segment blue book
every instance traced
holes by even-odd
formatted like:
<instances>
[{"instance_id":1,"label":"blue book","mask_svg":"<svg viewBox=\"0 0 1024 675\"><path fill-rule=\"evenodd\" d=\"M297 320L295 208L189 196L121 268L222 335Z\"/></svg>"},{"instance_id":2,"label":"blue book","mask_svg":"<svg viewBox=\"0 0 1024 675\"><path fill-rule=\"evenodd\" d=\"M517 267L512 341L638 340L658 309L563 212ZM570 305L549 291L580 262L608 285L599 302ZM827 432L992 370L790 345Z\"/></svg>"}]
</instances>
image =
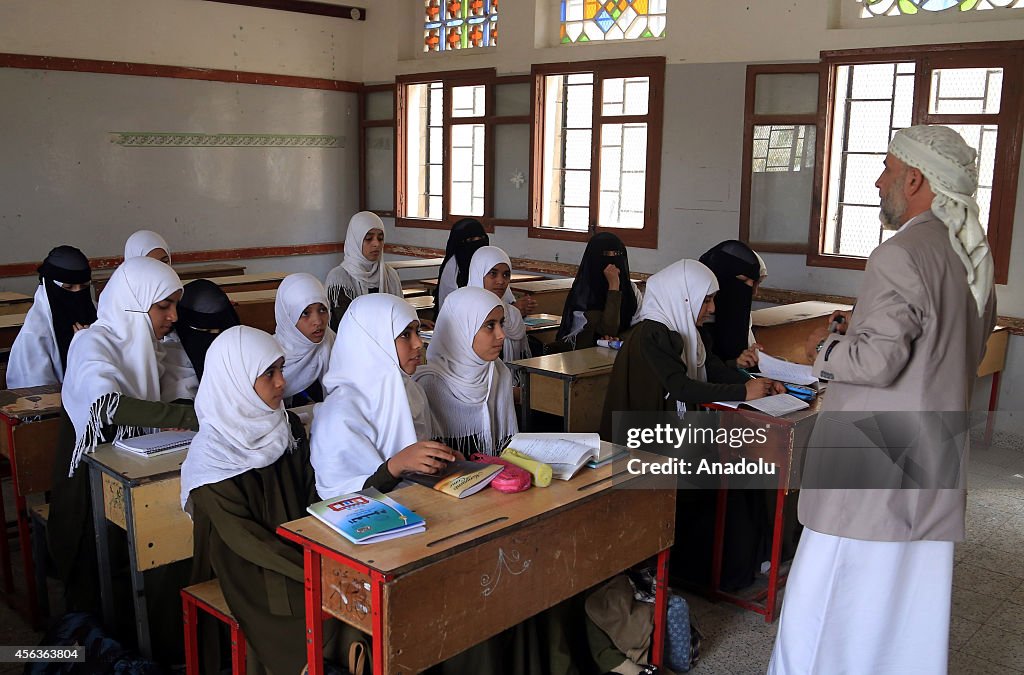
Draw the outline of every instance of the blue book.
<instances>
[{"instance_id":1,"label":"blue book","mask_svg":"<svg viewBox=\"0 0 1024 675\"><path fill-rule=\"evenodd\" d=\"M368 544L422 532L426 530L424 518L373 488L368 488L361 491L344 495L312 504L308 507L307 511L355 544Z\"/></svg>"}]
</instances>

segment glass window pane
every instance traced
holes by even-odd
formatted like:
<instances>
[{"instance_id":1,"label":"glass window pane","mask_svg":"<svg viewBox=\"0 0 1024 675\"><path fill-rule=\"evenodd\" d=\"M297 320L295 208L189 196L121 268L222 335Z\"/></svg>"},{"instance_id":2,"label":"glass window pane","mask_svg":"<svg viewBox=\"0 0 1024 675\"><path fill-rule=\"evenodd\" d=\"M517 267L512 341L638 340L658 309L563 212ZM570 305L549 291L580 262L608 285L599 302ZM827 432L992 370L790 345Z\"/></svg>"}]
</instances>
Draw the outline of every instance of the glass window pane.
<instances>
[{"instance_id":1,"label":"glass window pane","mask_svg":"<svg viewBox=\"0 0 1024 675\"><path fill-rule=\"evenodd\" d=\"M515 84L499 84L495 86L495 114L499 116L528 115L530 111L532 86L528 83L517 83Z\"/></svg>"},{"instance_id":2,"label":"glass window pane","mask_svg":"<svg viewBox=\"0 0 1024 675\"><path fill-rule=\"evenodd\" d=\"M818 103L818 75L814 73L763 73L756 76L755 87L754 113L761 115L811 114L817 113Z\"/></svg>"},{"instance_id":3,"label":"glass window pane","mask_svg":"<svg viewBox=\"0 0 1024 675\"><path fill-rule=\"evenodd\" d=\"M564 44L595 41L648 39L664 37L667 9L667 0L561 0L561 6L559 43Z\"/></svg>"},{"instance_id":4,"label":"glass window pane","mask_svg":"<svg viewBox=\"0 0 1024 675\"><path fill-rule=\"evenodd\" d=\"M484 171L484 124L455 124L451 126L450 183L451 195L449 213L453 215L483 215Z\"/></svg>"},{"instance_id":5,"label":"glass window pane","mask_svg":"<svg viewBox=\"0 0 1024 675\"><path fill-rule=\"evenodd\" d=\"M812 125L783 126L757 125L754 131L755 137L764 136L766 140L755 140L752 149L752 171L750 187L749 236L752 242L790 243L802 244L806 242L808 221L810 214L814 176L815 144L816 128ZM769 139L774 145L769 148ZM769 159L774 163L769 167Z\"/></svg>"},{"instance_id":6,"label":"glass window pane","mask_svg":"<svg viewBox=\"0 0 1024 675\"><path fill-rule=\"evenodd\" d=\"M371 210L394 210L394 149L393 145L394 129L389 127L370 127L365 129L366 135L366 174L367 207Z\"/></svg>"},{"instance_id":7,"label":"glass window pane","mask_svg":"<svg viewBox=\"0 0 1024 675\"><path fill-rule=\"evenodd\" d=\"M964 68L960 69L936 69L932 73L929 101L929 112L940 114L995 114L999 113L1003 72L1001 68Z\"/></svg>"},{"instance_id":8,"label":"glass window pane","mask_svg":"<svg viewBox=\"0 0 1024 675\"><path fill-rule=\"evenodd\" d=\"M445 51L496 46L498 34L498 0L476 0L472 2L448 2L444 0L424 0L424 42L423 50L429 52Z\"/></svg>"},{"instance_id":9,"label":"glass window pane","mask_svg":"<svg viewBox=\"0 0 1024 675\"><path fill-rule=\"evenodd\" d=\"M485 115L485 95L486 91L484 85L454 86L451 91L452 107L451 117L477 117Z\"/></svg>"},{"instance_id":10,"label":"glass window pane","mask_svg":"<svg viewBox=\"0 0 1024 675\"><path fill-rule=\"evenodd\" d=\"M394 115L393 107L394 103L394 97L392 91L368 92L366 98L366 120L375 120L392 119Z\"/></svg>"},{"instance_id":11,"label":"glass window pane","mask_svg":"<svg viewBox=\"0 0 1024 675\"><path fill-rule=\"evenodd\" d=\"M642 228L644 224L644 213L646 181L647 124L602 124L602 138L600 166L599 226L606 227Z\"/></svg>"},{"instance_id":12,"label":"glass window pane","mask_svg":"<svg viewBox=\"0 0 1024 675\"><path fill-rule=\"evenodd\" d=\"M602 115L644 115L648 113L649 95L649 77L632 77L630 78L610 78L603 81L602 110Z\"/></svg>"},{"instance_id":13,"label":"glass window pane","mask_svg":"<svg viewBox=\"0 0 1024 675\"><path fill-rule=\"evenodd\" d=\"M440 219L442 214L439 206L442 201L442 188L443 132L439 111L441 104L441 82L406 85L407 108L405 112L406 130L406 171L404 176L406 197L405 217Z\"/></svg>"}]
</instances>

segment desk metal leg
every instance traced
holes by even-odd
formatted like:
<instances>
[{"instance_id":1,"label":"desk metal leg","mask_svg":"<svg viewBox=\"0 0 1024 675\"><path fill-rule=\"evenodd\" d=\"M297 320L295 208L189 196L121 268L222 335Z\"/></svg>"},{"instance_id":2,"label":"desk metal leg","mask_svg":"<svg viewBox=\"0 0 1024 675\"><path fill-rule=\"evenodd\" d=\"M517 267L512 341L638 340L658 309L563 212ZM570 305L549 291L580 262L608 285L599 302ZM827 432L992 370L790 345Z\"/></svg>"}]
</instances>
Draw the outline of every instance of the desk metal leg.
<instances>
[{"instance_id":1,"label":"desk metal leg","mask_svg":"<svg viewBox=\"0 0 1024 675\"><path fill-rule=\"evenodd\" d=\"M130 488L125 487L123 491L125 506L125 520L127 532L130 568L139 652L147 658L152 658L152 647L147 604L146 600L144 572L139 570L139 563L135 545L136 541L132 492Z\"/></svg>"},{"instance_id":2,"label":"desk metal leg","mask_svg":"<svg viewBox=\"0 0 1024 675\"><path fill-rule=\"evenodd\" d=\"M105 511L102 474L100 470L91 465L89 467L93 517L101 599L104 624L110 629L114 626L114 609L113 586L107 531L107 521Z\"/></svg>"},{"instance_id":3,"label":"desk metal leg","mask_svg":"<svg viewBox=\"0 0 1024 675\"><path fill-rule=\"evenodd\" d=\"M720 487L717 491L712 556L711 583L711 596L716 599L720 597L721 579L724 551L724 538L728 498L727 478L723 475Z\"/></svg>"},{"instance_id":4,"label":"desk metal leg","mask_svg":"<svg viewBox=\"0 0 1024 675\"><path fill-rule=\"evenodd\" d=\"M522 374L521 387L521 401L523 424L524 431L533 431L530 389L532 374L519 368L518 372Z\"/></svg>"},{"instance_id":5,"label":"desk metal leg","mask_svg":"<svg viewBox=\"0 0 1024 675\"><path fill-rule=\"evenodd\" d=\"M309 675L324 675L323 650L323 635L321 557L319 553L309 548L304 548L304 563L305 577L307 664Z\"/></svg>"},{"instance_id":6,"label":"desk metal leg","mask_svg":"<svg viewBox=\"0 0 1024 675\"><path fill-rule=\"evenodd\" d=\"M563 432L570 433L570 419L571 415L570 404L570 380L563 380Z\"/></svg>"},{"instance_id":7,"label":"desk metal leg","mask_svg":"<svg viewBox=\"0 0 1024 675\"><path fill-rule=\"evenodd\" d=\"M652 641L651 664L659 667L663 666L663 660L666 643L666 634L668 595L669 557L670 549L665 549L658 554L655 581L655 604L653 637Z\"/></svg>"},{"instance_id":8,"label":"desk metal leg","mask_svg":"<svg viewBox=\"0 0 1024 675\"><path fill-rule=\"evenodd\" d=\"M372 594L372 604L371 613L373 634L372 632L372 640L373 670L374 675L384 675L385 671L384 655L383 604L383 595L384 577L376 572L371 572Z\"/></svg>"},{"instance_id":9,"label":"desk metal leg","mask_svg":"<svg viewBox=\"0 0 1024 675\"><path fill-rule=\"evenodd\" d=\"M31 625L35 628L40 628L40 608L37 600L35 571L33 561L33 551L27 501L19 486L17 460L14 448L13 427L8 427L9 455L12 477L12 485L16 510L16 515L26 588L28 612ZM44 559L41 564L46 564Z\"/></svg>"},{"instance_id":10,"label":"desk metal leg","mask_svg":"<svg viewBox=\"0 0 1024 675\"><path fill-rule=\"evenodd\" d=\"M984 446L987 447L991 446L995 420L995 412L998 404L999 392L1001 377L1001 371L997 371L992 374L992 383L988 407L988 412L986 420L986 425L984 437Z\"/></svg>"},{"instance_id":11,"label":"desk metal leg","mask_svg":"<svg viewBox=\"0 0 1024 675\"><path fill-rule=\"evenodd\" d=\"M767 596L765 603L765 618L768 623L773 622L776 616L776 605L780 574L782 542L782 536L784 527L783 510L786 492L782 484L785 480L780 478L780 485L776 491L776 501L774 519L770 565Z\"/></svg>"}]
</instances>

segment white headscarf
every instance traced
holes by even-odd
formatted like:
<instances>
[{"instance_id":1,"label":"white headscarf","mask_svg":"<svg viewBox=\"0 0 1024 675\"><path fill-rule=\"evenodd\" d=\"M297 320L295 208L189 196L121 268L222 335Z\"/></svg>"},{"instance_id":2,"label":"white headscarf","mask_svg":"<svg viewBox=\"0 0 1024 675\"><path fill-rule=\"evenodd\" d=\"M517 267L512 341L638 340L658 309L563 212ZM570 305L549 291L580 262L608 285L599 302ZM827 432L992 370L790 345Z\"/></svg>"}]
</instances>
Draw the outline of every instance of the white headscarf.
<instances>
[{"instance_id":1,"label":"white headscarf","mask_svg":"<svg viewBox=\"0 0 1024 675\"><path fill-rule=\"evenodd\" d=\"M31 307L26 315L24 323L12 345L7 366L6 378L7 388L13 389L55 384L59 384L63 381L64 371L54 332L52 314L45 283L40 283L36 289Z\"/></svg>"},{"instance_id":2,"label":"white headscarf","mask_svg":"<svg viewBox=\"0 0 1024 675\"><path fill-rule=\"evenodd\" d=\"M509 286L501 299L505 305L506 320L505 325L506 338L502 358L507 361L513 361L531 356L525 323L520 310L512 305L516 300ZM508 265L511 274L512 270L510 258L502 249L492 246L483 246L472 255L467 286L483 288L483 280L492 268L501 263Z\"/></svg>"},{"instance_id":3,"label":"white headscarf","mask_svg":"<svg viewBox=\"0 0 1024 675\"><path fill-rule=\"evenodd\" d=\"M220 482L251 470L269 466L295 445L283 401L276 410L268 407L255 391L254 383L272 364L284 355L278 343L268 333L248 326L235 326L225 331L214 340L207 353L203 377L195 402L195 410L201 427L192 442L181 470L181 502L183 510L191 514L190 493L201 486Z\"/></svg>"},{"instance_id":4,"label":"white headscarf","mask_svg":"<svg viewBox=\"0 0 1024 675\"><path fill-rule=\"evenodd\" d=\"M152 401L161 401L160 372L156 338L148 312L152 305L183 289L182 284L173 269L161 262L147 257L135 257L123 262L111 277L99 301L97 321L89 328L78 332L72 340L68 355L68 369L62 389L62 402L75 427L76 441L71 468L72 473L77 467L83 452L91 452L100 440L103 427L112 424L121 395ZM115 439L140 433L140 429L117 427Z\"/></svg>"},{"instance_id":5,"label":"white headscarf","mask_svg":"<svg viewBox=\"0 0 1024 675\"><path fill-rule=\"evenodd\" d=\"M176 332L172 332L157 344L157 349L161 366L160 370L161 384L161 401L169 402L181 399L194 400L199 387L199 379L194 367L189 358L179 337Z\"/></svg>"},{"instance_id":6,"label":"white headscarf","mask_svg":"<svg viewBox=\"0 0 1024 675\"><path fill-rule=\"evenodd\" d=\"M353 301L339 325L339 342L343 347L333 351L330 368L323 382L328 397L316 407L311 432L311 460L316 473L316 487L322 500L362 489L365 482L383 462L418 441L435 437L433 422L424 392L400 367L394 341L417 317L415 309L402 299L389 294L371 294L358 297Z\"/></svg>"},{"instance_id":7,"label":"white headscarf","mask_svg":"<svg viewBox=\"0 0 1024 675\"><path fill-rule=\"evenodd\" d=\"M489 454L496 454L504 442L518 431L513 400L513 385L511 373L501 360L485 361L473 349L473 341L489 313L497 307L503 307L502 301L489 291L467 286L451 293L438 317L427 353L427 365L418 369L414 378L426 391L442 438L476 437L477 446Z\"/></svg>"},{"instance_id":8,"label":"white headscarf","mask_svg":"<svg viewBox=\"0 0 1024 675\"><path fill-rule=\"evenodd\" d=\"M139 230L133 234L126 240L124 252L124 256L125 260L136 257L143 257L148 255L152 251L156 249L162 249L167 252L170 261L171 251L163 237L155 232L147 230Z\"/></svg>"},{"instance_id":9,"label":"white headscarf","mask_svg":"<svg viewBox=\"0 0 1024 675\"><path fill-rule=\"evenodd\" d=\"M977 190L978 178L977 154L956 131L944 126L934 125L919 125L899 130L891 142L887 151L910 166L919 169L927 179L935 195L930 209L948 228L951 245L966 268L967 280L981 316L984 312L994 282L994 265L985 232L979 221L979 207L973 196Z\"/></svg>"},{"instance_id":10,"label":"white headscarf","mask_svg":"<svg viewBox=\"0 0 1024 675\"><path fill-rule=\"evenodd\" d=\"M647 281L643 304L633 319L633 326L647 319L659 322L682 337L683 350L680 356L687 368L687 376L695 380L706 381L705 363L706 355L704 345L699 333L696 321L706 296L719 291L718 282L713 272L697 260L683 259L652 275ZM677 402L677 409L683 403Z\"/></svg>"},{"instance_id":11,"label":"white headscarf","mask_svg":"<svg viewBox=\"0 0 1024 675\"><path fill-rule=\"evenodd\" d=\"M325 337L318 343L313 343L300 332L296 325L303 312L310 304L319 303L330 310L324 287L316 277L306 273L297 273L287 275L278 288L275 303L276 332L274 336L283 349L286 358L284 374L286 379L285 396L290 397L303 391L315 382L322 379L328 368L336 334L325 321Z\"/></svg>"},{"instance_id":12,"label":"white headscarf","mask_svg":"<svg viewBox=\"0 0 1024 675\"><path fill-rule=\"evenodd\" d=\"M382 221L375 213L363 211L354 215L350 220L347 228L344 251L344 257L340 265L331 270L326 280L327 294L332 306L338 306L342 293L350 299L367 294L371 288L377 288L378 292L403 297L401 282L398 272L381 260L371 262L363 253L363 242L367 233L374 229L385 230Z\"/></svg>"}]
</instances>

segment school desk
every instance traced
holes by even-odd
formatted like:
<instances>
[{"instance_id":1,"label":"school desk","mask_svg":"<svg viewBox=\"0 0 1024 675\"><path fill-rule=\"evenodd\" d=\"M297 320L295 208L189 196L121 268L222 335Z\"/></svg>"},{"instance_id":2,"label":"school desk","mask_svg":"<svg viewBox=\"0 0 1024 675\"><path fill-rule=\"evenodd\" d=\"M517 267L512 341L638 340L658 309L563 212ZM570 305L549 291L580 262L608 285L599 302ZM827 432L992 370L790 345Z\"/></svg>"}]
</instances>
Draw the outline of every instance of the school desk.
<instances>
[{"instance_id":1,"label":"school desk","mask_svg":"<svg viewBox=\"0 0 1024 675\"><path fill-rule=\"evenodd\" d=\"M524 283L525 282L542 280L546 278L542 275L527 273L512 273L510 284ZM421 279L416 282L421 284L432 290L438 287L439 283L439 278L433 278L429 279ZM562 310L559 306L558 311Z\"/></svg>"},{"instance_id":2,"label":"school desk","mask_svg":"<svg viewBox=\"0 0 1024 675\"><path fill-rule=\"evenodd\" d=\"M766 429L767 441L756 446L756 453L747 455L744 448L735 449L724 445L718 449L724 461L746 458L755 460L761 458L776 465L777 481L771 540L770 567L766 587L755 586L733 594L720 589L727 508L728 477L723 475L717 492L711 577L711 594L716 599L726 601L762 615L769 624L775 620L779 607L778 594L788 578L789 563L783 568L782 554L784 525L784 507L786 495L798 487L805 452L825 392L815 399L809 409L798 411L782 417L776 417L757 411L743 409L733 410L713 404L704 407L714 410L720 410L719 421L723 429Z\"/></svg>"},{"instance_id":3,"label":"school desk","mask_svg":"<svg viewBox=\"0 0 1024 675\"><path fill-rule=\"evenodd\" d=\"M444 260L444 257L428 258L393 261L384 261L395 270L408 269L416 269L434 267L440 267Z\"/></svg>"},{"instance_id":4,"label":"school desk","mask_svg":"<svg viewBox=\"0 0 1024 675\"><path fill-rule=\"evenodd\" d=\"M289 273L283 272L267 272L265 273L246 274L220 277L209 280L217 284L225 293L230 293L277 289L281 282Z\"/></svg>"},{"instance_id":5,"label":"school desk","mask_svg":"<svg viewBox=\"0 0 1024 675\"><path fill-rule=\"evenodd\" d=\"M523 431L532 431L532 411L538 411L563 416L563 430L567 432L596 432L600 426L604 399L617 351L609 348L595 347L513 361L507 364L514 374L519 373L518 381L522 382Z\"/></svg>"},{"instance_id":6,"label":"school desk","mask_svg":"<svg viewBox=\"0 0 1024 675\"><path fill-rule=\"evenodd\" d=\"M0 315L0 348L10 348L13 344L24 323L26 316L25 312L16 314L4 314Z\"/></svg>"},{"instance_id":7,"label":"school desk","mask_svg":"<svg viewBox=\"0 0 1024 675\"><path fill-rule=\"evenodd\" d=\"M407 286L403 285L402 291L403 293L403 297L407 299L409 298L423 296L428 294L428 290L424 287L420 285L413 285Z\"/></svg>"},{"instance_id":8,"label":"school desk","mask_svg":"<svg viewBox=\"0 0 1024 675\"><path fill-rule=\"evenodd\" d=\"M417 673L495 635L651 557L658 556L656 619L653 643L654 663L660 663L664 646L668 550L674 539L675 489L626 489L625 484L639 485L646 479L628 474L622 461L597 469L584 468L572 481L555 480L550 486L507 495L488 488L460 501L417 484L394 491L389 496L426 518L426 532L374 544L354 545L312 516L281 525L277 533L304 548L308 661L311 675L323 673L322 611L372 636L374 674Z\"/></svg>"},{"instance_id":9,"label":"school desk","mask_svg":"<svg viewBox=\"0 0 1024 675\"><path fill-rule=\"evenodd\" d=\"M244 275L246 267L235 262L221 262L215 263L184 265L171 265L182 281L202 278L211 279L229 276ZM93 283L98 294L109 280L114 271L114 269L93 272Z\"/></svg>"},{"instance_id":10,"label":"school desk","mask_svg":"<svg viewBox=\"0 0 1024 675\"><path fill-rule=\"evenodd\" d=\"M227 294L229 299L234 306L242 325L254 327L274 335L276 329L275 306L277 289L262 290L237 292L231 292Z\"/></svg>"},{"instance_id":11,"label":"school desk","mask_svg":"<svg viewBox=\"0 0 1024 675\"><path fill-rule=\"evenodd\" d=\"M186 456L187 449L147 458L105 444L83 457L89 472L103 614L106 625L113 625L114 611L110 553L107 532L107 520L124 530L127 534L132 590L139 650L146 657L153 655L144 579L145 571L191 557L193 552L192 522L180 506L180 467Z\"/></svg>"},{"instance_id":12,"label":"school desk","mask_svg":"<svg viewBox=\"0 0 1024 675\"><path fill-rule=\"evenodd\" d=\"M432 296L426 295L418 296L406 298L406 301L416 309L419 318L432 318L435 304Z\"/></svg>"},{"instance_id":13,"label":"school desk","mask_svg":"<svg viewBox=\"0 0 1024 675\"><path fill-rule=\"evenodd\" d=\"M22 314L27 312L33 301L33 297L16 292L0 291L0 315L9 314Z\"/></svg>"},{"instance_id":14,"label":"school desk","mask_svg":"<svg viewBox=\"0 0 1024 675\"><path fill-rule=\"evenodd\" d=\"M565 302L575 278L557 278L525 281L521 282L514 281L509 285L517 296L527 294L533 297L537 304L534 311L540 313L561 314L564 308ZM644 281L637 279L631 279L640 286Z\"/></svg>"},{"instance_id":15,"label":"school desk","mask_svg":"<svg viewBox=\"0 0 1024 675\"><path fill-rule=\"evenodd\" d=\"M26 587L27 613L33 626L38 626L39 618L31 541L27 496L43 493L51 488L55 448L60 428L60 384L37 387L0 391L0 456L7 457L10 467L19 543L22 557ZM0 556L2 560L5 590L9 598L14 590L8 539L6 533L0 540ZM7 523L2 501L0 496L0 522Z\"/></svg>"}]
</instances>

